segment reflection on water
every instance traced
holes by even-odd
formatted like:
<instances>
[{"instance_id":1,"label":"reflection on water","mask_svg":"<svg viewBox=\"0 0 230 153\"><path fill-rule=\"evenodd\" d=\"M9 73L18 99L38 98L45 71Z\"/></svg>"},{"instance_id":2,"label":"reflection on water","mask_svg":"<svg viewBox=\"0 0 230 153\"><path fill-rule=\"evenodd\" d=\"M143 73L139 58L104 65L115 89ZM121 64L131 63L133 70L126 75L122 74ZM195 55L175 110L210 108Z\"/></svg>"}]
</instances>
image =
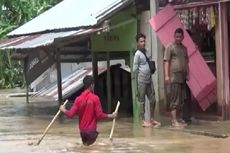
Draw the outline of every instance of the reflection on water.
<instances>
[{"instance_id":1,"label":"reflection on water","mask_svg":"<svg viewBox=\"0 0 230 153\"><path fill-rule=\"evenodd\" d=\"M230 144L229 138L225 139L217 139L203 136L193 135L176 131L172 131L164 129L144 128L132 123L132 118L118 118L115 129L112 142L108 139L112 123L110 120L100 121L98 126L99 136L95 144L89 147L82 146L77 124L77 118L71 120L64 117L64 123L55 122L39 146L27 145L30 143L36 143L58 109L57 103L48 101L42 102L45 99L32 99L31 104L25 104L25 97L17 98L6 98L6 94L0 92L0 153L69 153L217 153L228 152L228 147Z\"/></svg>"}]
</instances>

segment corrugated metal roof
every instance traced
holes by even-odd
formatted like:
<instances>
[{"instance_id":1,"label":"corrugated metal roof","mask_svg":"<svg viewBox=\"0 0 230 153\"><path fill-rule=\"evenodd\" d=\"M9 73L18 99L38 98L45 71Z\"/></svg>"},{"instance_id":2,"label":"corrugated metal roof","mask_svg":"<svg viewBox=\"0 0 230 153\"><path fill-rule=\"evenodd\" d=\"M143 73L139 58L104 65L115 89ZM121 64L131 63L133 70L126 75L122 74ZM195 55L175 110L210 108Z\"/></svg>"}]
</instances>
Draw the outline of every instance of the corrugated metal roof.
<instances>
[{"instance_id":1,"label":"corrugated metal roof","mask_svg":"<svg viewBox=\"0 0 230 153\"><path fill-rule=\"evenodd\" d=\"M83 86L82 79L83 81L84 76L88 75L92 75L92 69L81 69L74 72L74 73L67 77L62 80L62 94L64 99L67 95L68 95L73 92L75 92L82 88ZM35 96L47 96L55 99L56 101L58 97L58 92L57 85L52 85L54 86L51 86L38 92Z\"/></svg>"},{"instance_id":2,"label":"corrugated metal roof","mask_svg":"<svg viewBox=\"0 0 230 153\"><path fill-rule=\"evenodd\" d=\"M113 11L119 8L123 5L127 3L133 1L131 0L78 0L64 0L49 10L41 14L32 20L23 25L15 30L9 33L8 36L21 35L29 34L58 29L74 28L78 27L91 26L97 24L98 21L105 16L109 14Z\"/></svg>"},{"instance_id":3,"label":"corrugated metal roof","mask_svg":"<svg viewBox=\"0 0 230 153\"><path fill-rule=\"evenodd\" d=\"M19 49L32 48L36 48L42 46L47 46L53 43L55 39L62 38L70 36L76 36L80 35L89 34L97 31L99 29L90 29L84 30L86 29L82 29L78 30L65 32L53 32L42 34L36 34L24 36L17 37L13 38L9 38L5 40L0 41L0 50L3 49Z\"/></svg>"},{"instance_id":4,"label":"corrugated metal roof","mask_svg":"<svg viewBox=\"0 0 230 153\"><path fill-rule=\"evenodd\" d=\"M92 68L91 66L87 66L87 67L76 70L75 72L68 76L62 79L62 95L64 99L81 89L83 86L83 81L82 83L83 78L87 75L92 75ZM58 99L58 93L57 84L55 83L50 86L46 87L45 88L38 91L35 95L36 96L47 96L56 100ZM121 60L111 60L111 66L114 65L119 64L117 63L121 64L121 67L119 68L126 70L124 71L130 72L130 68L125 65L125 60ZM98 65L99 65L98 69L98 73L99 75L106 71L106 69L107 71L106 62L99 62ZM84 63L79 63L79 65L84 65ZM91 65L90 63L89 65Z\"/></svg>"}]
</instances>

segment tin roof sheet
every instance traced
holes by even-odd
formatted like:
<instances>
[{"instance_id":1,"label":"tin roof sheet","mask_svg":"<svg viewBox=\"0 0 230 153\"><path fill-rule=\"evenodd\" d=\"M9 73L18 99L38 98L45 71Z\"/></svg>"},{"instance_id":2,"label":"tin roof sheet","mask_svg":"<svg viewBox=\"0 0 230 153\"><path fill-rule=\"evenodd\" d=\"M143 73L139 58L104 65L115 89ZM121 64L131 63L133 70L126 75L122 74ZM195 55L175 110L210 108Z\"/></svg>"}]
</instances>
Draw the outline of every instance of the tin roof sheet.
<instances>
[{"instance_id":1,"label":"tin roof sheet","mask_svg":"<svg viewBox=\"0 0 230 153\"><path fill-rule=\"evenodd\" d=\"M8 36L22 35L36 33L40 32L53 30L58 29L63 29L74 28L78 27L91 26L97 24L98 20L109 14L113 11L119 8L124 4L133 0L77 0L64 0L58 4L47 11L41 14L25 24L9 33Z\"/></svg>"},{"instance_id":2,"label":"tin roof sheet","mask_svg":"<svg viewBox=\"0 0 230 153\"><path fill-rule=\"evenodd\" d=\"M87 75L92 75L92 67L90 66L84 68L76 70L75 72L70 75L66 76L62 81L62 95L64 99L67 98L74 93L79 90L83 87L83 78ZM36 95L34 96L46 96L56 100L58 99L58 94L57 83L55 83L38 91ZM128 72L130 72L130 68L126 65L125 64L125 60L123 59L119 59L121 60L111 60L111 66L119 63L121 66L120 68ZM106 62L99 62L98 73L99 75L106 71L107 71ZM86 63L79 63L80 65L84 65ZM91 65L90 63L89 65Z\"/></svg>"},{"instance_id":3,"label":"tin roof sheet","mask_svg":"<svg viewBox=\"0 0 230 153\"><path fill-rule=\"evenodd\" d=\"M79 29L81 30L77 30L65 32L53 32L42 34L35 34L31 35L23 36L12 38L10 38L3 40L0 41L0 50L3 49L21 49L36 48L42 46L47 46L52 44L55 40L56 39L64 38L70 36L76 36L80 35L89 34L97 31L99 29Z\"/></svg>"}]
</instances>

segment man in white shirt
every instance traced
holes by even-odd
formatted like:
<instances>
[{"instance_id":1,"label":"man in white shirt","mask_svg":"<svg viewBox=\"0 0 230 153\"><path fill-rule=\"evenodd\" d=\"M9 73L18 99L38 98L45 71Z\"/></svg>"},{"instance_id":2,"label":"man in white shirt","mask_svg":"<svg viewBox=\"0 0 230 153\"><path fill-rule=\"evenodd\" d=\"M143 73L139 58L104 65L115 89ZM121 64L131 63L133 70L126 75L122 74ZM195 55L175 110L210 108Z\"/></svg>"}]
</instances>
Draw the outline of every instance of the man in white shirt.
<instances>
[{"instance_id":1,"label":"man in white shirt","mask_svg":"<svg viewBox=\"0 0 230 153\"><path fill-rule=\"evenodd\" d=\"M144 34L140 33L141 34L137 34L136 38L137 46L137 50L134 57L133 71L134 71L137 77L138 89L139 100L140 108L140 116L142 120L143 123L142 124L143 127L150 127L152 124L155 128L156 127L160 126L160 123L154 119L154 113L156 100L155 97L155 93L150 70L149 65L146 58L151 58L145 48L145 41L146 37ZM146 103L145 99L145 95L147 95L148 98L150 103L150 112L151 118L150 122L146 120L144 115L145 113L145 103Z\"/></svg>"}]
</instances>

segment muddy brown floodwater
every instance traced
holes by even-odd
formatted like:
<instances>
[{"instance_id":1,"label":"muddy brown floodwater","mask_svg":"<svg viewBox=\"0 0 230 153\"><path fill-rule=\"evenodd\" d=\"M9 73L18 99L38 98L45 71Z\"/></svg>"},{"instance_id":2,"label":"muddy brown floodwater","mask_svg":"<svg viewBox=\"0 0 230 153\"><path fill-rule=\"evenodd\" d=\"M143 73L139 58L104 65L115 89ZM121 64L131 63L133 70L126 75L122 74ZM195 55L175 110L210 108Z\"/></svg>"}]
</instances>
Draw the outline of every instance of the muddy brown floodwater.
<instances>
[{"instance_id":1,"label":"muddy brown floodwater","mask_svg":"<svg viewBox=\"0 0 230 153\"><path fill-rule=\"evenodd\" d=\"M98 125L99 136L95 144L89 147L84 147L81 142L77 125L77 118L71 120L64 117L64 122L60 124L57 120L40 144L39 146L31 145L27 145L30 143L36 143L42 135L43 132L58 110L57 103L40 98L32 98L30 103L26 105L25 97L20 97L8 98L7 95L10 91L0 90L0 153L225 153L229 152L230 146L230 138L221 139L198 135L195 135L183 132L172 130L168 130L164 128L155 129L153 128L143 128L133 123L131 118L119 118L117 119L113 137L113 142L109 141L109 136L112 124L111 120L100 121Z\"/></svg>"}]
</instances>

